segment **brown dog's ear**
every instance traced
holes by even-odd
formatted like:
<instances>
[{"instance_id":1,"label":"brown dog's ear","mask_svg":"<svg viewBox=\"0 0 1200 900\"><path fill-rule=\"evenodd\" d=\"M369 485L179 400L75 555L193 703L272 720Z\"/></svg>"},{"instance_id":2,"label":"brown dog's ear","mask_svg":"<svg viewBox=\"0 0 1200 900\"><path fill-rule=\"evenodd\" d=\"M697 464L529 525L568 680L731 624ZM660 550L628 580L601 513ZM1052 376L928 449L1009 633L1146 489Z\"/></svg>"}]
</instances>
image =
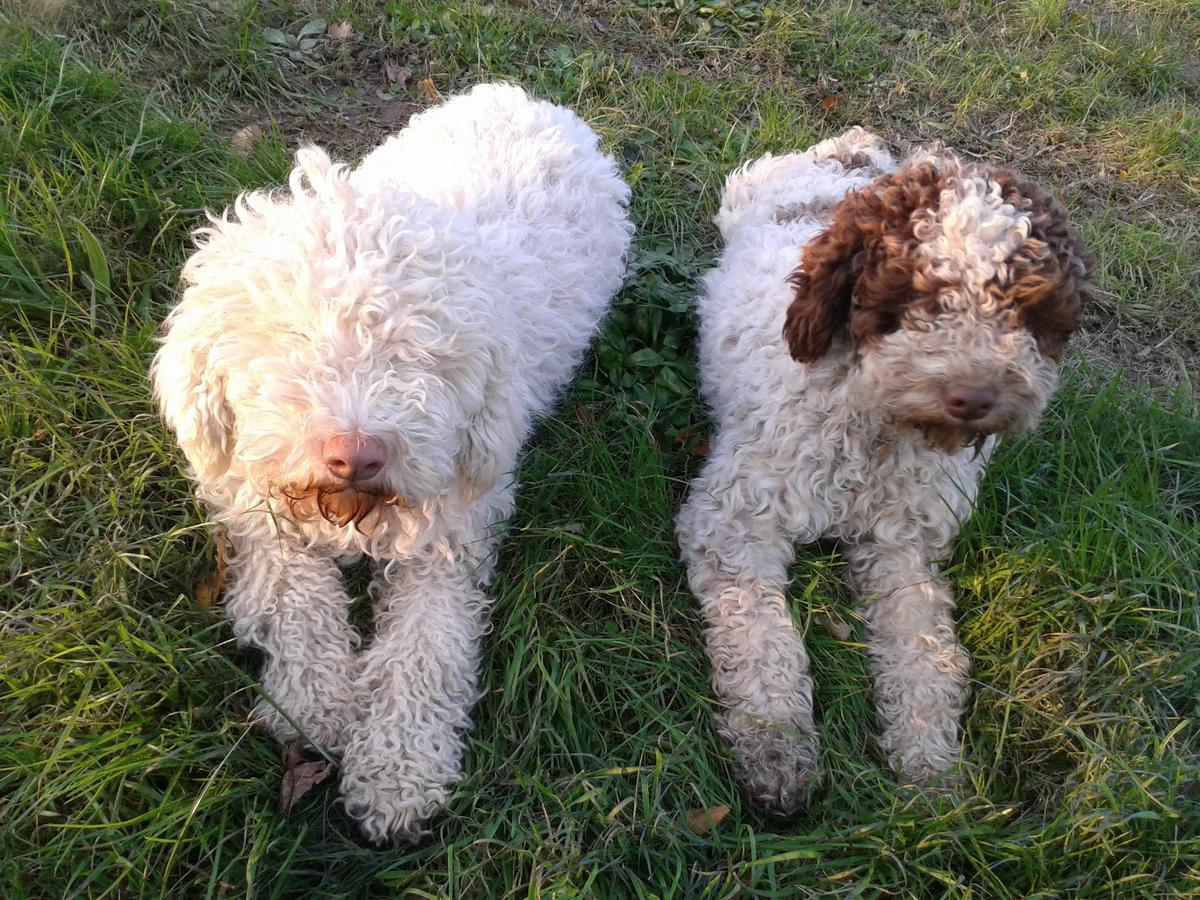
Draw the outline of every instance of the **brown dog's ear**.
<instances>
[{"instance_id":1,"label":"brown dog's ear","mask_svg":"<svg viewBox=\"0 0 1200 900\"><path fill-rule=\"evenodd\" d=\"M788 309L783 330L783 336L792 357L800 363L813 363L825 355L835 335L846 327L849 321L855 259L862 249L862 234L854 225L853 220L843 221L837 216L830 227L804 246L801 265L787 278L794 291L794 298ZM857 195L852 195L840 205L856 202Z\"/></svg>"},{"instance_id":2,"label":"brown dog's ear","mask_svg":"<svg viewBox=\"0 0 1200 900\"><path fill-rule=\"evenodd\" d=\"M788 310L782 335L794 359L810 364L825 355L835 335L846 328L858 342L896 329L905 306L912 298L917 242L912 231L918 214L927 215L936 210L946 175L943 161L929 157L902 167L847 195L834 209L829 226L804 247L801 265L787 279L794 289L794 298Z\"/></svg>"},{"instance_id":3,"label":"brown dog's ear","mask_svg":"<svg viewBox=\"0 0 1200 900\"><path fill-rule=\"evenodd\" d=\"M1093 255L1084 247L1079 233L1070 227L1065 208L1052 196L1010 170L993 168L988 177L1000 185L1006 201L1029 212L1031 226L1029 237L1009 261L1011 283L1006 289L1014 301L1023 324L1035 338L1042 354L1057 361L1061 359L1068 339L1077 327L1082 303L1086 297L1095 261Z\"/></svg>"}]
</instances>

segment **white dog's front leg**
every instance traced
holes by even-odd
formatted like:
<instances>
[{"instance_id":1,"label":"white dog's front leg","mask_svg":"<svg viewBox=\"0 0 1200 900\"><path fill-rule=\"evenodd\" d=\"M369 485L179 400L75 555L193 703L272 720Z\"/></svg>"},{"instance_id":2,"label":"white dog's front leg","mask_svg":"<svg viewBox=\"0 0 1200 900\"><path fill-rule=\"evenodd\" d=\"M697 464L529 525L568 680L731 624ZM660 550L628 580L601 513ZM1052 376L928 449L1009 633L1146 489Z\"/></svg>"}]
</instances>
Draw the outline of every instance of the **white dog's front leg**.
<instances>
[{"instance_id":1,"label":"white dog's front leg","mask_svg":"<svg viewBox=\"0 0 1200 900\"><path fill-rule=\"evenodd\" d=\"M870 657L875 683L876 703L882 730L879 743L890 764L906 778L922 783L954 767L960 759L960 722L968 701L969 657L956 638L953 616L954 598L918 550L866 541L848 549L852 578L865 603Z\"/></svg>"},{"instance_id":2,"label":"white dog's front leg","mask_svg":"<svg viewBox=\"0 0 1200 900\"><path fill-rule=\"evenodd\" d=\"M365 835L375 843L419 837L427 819L447 798L450 786L462 776L463 734L470 726L469 712L476 699L481 637L486 626L488 603L475 575L467 566L422 562L419 568L406 570L396 561L377 578L376 635L374 644L364 653L358 685L359 721L354 725L344 758L341 788L347 812L358 821Z\"/></svg>"},{"instance_id":3,"label":"white dog's front leg","mask_svg":"<svg viewBox=\"0 0 1200 900\"><path fill-rule=\"evenodd\" d=\"M717 714L717 731L735 752L735 775L755 801L770 812L792 813L806 802L818 770L818 735L812 717L812 683L803 639L793 623L785 602L786 571L794 555L792 541L769 516L745 509L732 513L720 502L726 491L714 489L709 479L701 477L679 515L677 533L692 589L707 621L707 651L712 663L712 684L725 709Z\"/></svg>"},{"instance_id":4,"label":"white dog's front leg","mask_svg":"<svg viewBox=\"0 0 1200 900\"><path fill-rule=\"evenodd\" d=\"M265 697L258 701L253 716L282 743L303 737L336 754L342 750L352 711L355 652L360 638L348 619L350 600L335 562L327 557L312 555L268 540L261 543L237 541L231 563L225 605L239 643L257 646L266 656L260 679Z\"/></svg>"}]
</instances>

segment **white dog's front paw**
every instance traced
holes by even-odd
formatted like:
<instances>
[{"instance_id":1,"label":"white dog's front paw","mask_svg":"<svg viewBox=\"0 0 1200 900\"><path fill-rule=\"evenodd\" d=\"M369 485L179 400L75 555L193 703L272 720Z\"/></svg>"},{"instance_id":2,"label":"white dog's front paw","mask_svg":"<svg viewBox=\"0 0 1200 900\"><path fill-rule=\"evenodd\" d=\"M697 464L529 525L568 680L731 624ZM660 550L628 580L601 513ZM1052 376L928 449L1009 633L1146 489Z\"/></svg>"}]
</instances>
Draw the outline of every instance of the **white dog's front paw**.
<instances>
[{"instance_id":1,"label":"white dog's front paw","mask_svg":"<svg viewBox=\"0 0 1200 900\"><path fill-rule=\"evenodd\" d=\"M962 764L960 720L965 702L965 692L958 684L943 683L939 692L927 692L922 697L928 702L916 703L911 692L903 697L903 704L879 703L883 726L879 738L880 749L903 782L924 787L939 785L952 788L956 780L952 772Z\"/></svg>"},{"instance_id":2,"label":"white dog's front paw","mask_svg":"<svg viewBox=\"0 0 1200 900\"><path fill-rule=\"evenodd\" d=\"M939 787L952 789L959 783L962 759L959 747L959 730L956 723L942 723L942 727L917 728L911 727L886 729L880 736L880 744L891 766L903 782L923 787Z\"/></svg>"},{"instance_id":3,"label":"white dog's front paw","mask_svg":"<svg viewBox=\"0 0 1200 900\"><path fill-rule=\"evenodd\" d=\"M939 783L950 786L954 778L946 776L961 763L961 721L967 705L968 693L966 674L969 670L969 658L961 646L954 644L937 655L927 654L917 664L891 670L876 682L876 703L882 727L879 739L880 747L891 766L904 782L924 786Z\"/></svg>"},{"instance_id":4,"label":"white dog's front paw","mask_svg":"<svg viewBox=\"0 0 1200 900\"><path fill-rule=\"evenodd\" d=\"M357 773L351 774L344 771L341 782L341 793L346 812L358 825L364 836L373 844L380 845L406 841L417 841L428 832L426 822L443 805L449 794L446 786L421 783L414 779L401 779L399 783L382 783Z\"/></svg>"},{"instance_id":5,"label":"white dog's front paw","mask_svg":"<svg viewBox=\"0 0 1200 900\"><path fill-rule=\"evenodd\" d=\"M790 815L805 806L818 779L819 736L814 729L804 730L794 725L784 725L773 723L739 710L730 710L717 716L717 731L734 751L736 778L755 803L770 814Z\"/></svg>"},{"instance_id":6,"label":"white dog's front paw","mask_svg":"<svg viewBox=\"0 0 1200 900\"><path fill-rule=\"evenodd\" d=\"M417 840L428 831L426 824L430 818L448 799L451 786L461 778L460 752L451 753L451 758L441 755L420 755L403 749L397 740L363 738L362 732L352 738L343 758L341 792L346 813L357 822L365 837L374 844ZM456 750L459 742L451 738Z\"/></svg>"}]
</instances>

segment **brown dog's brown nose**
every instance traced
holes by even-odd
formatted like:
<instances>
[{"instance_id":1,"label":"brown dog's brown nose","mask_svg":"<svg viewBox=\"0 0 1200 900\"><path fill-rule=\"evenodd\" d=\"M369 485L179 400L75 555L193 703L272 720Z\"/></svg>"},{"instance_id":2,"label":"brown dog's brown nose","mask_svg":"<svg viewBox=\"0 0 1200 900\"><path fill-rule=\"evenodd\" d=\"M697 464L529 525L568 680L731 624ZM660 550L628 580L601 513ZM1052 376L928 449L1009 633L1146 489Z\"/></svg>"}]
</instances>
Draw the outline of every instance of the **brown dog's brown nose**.
<instances>
[{"instance_id":1,"label":"brown dog's brown nose","mask_svg":"<svg viewBox=\"0 0 1200 900\"><path fill-rule=\"evenodd\" d=\"M996 391L989 387L954 386L945 390L942 399L944 408L952 417L965 421L973 421L984 417L994 408L997 398Z\"/></svg>"},{"instance_id":2,"label":"brown dog's brown nose","mask_svg":"<svg viewBox=\"0 0 1200 900\"><path fill-rule=\"evenodd\" d=\"M336 435L328 439L323 449L323 462L331 474L337 478L350 482L366 480L378 474L386 463L386 451L382 443L376 438L359 433Z\"/></svg>"}]
</instances>

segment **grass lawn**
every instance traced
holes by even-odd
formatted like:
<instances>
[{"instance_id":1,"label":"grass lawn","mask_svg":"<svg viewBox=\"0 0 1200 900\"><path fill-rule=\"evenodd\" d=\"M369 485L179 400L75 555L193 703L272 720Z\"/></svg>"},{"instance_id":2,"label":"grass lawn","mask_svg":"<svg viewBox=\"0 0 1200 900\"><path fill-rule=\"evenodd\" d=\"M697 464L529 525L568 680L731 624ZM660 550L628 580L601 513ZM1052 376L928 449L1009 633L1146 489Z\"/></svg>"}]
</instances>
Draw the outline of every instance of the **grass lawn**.
<instances>
[{"instance_id":1,"label":"grass lawn","mask_svg":"<svg viewBox=\"0 0 1200 900\"><path fill-rule=\"evenodd\" d=\"M0 9L0 897L161 896L670 897L696 896L1173 897L1200 891L1200 412L1200 13L1194 0L813 3L670 0L289 3L242 0L107 0L81 11L45 1L39 20ZM244 720L255 696L255 657L236 648L222 614L195 586L213 566L213 542L183 474L181 456L151 408L145 374L157 324L172 300L190 229L244 188L283 181L299 140L317 139L354 159L435 97L489 78L506 78L579 110L601 133L632 182L638 234L626 288L579 383L527 453L519 510L505 544L465 779L423 843L380 852L364 846L338 806L332 779L281 816L277 748ZM674 513L705 444L692 358L691 284L715 252L712 215L725 172L758 153L801 147L860 122L901 146L929 139L1024 170L1063 195L1100 259L1097 292L1059 394L1038 433L1003 446L952 563L962 637L973 658L973 701L965 729L970 780L956 797L901 789L877 754L862 632L834 548L808 548L796 566L791 596L813 659L825 783L810 809L791 822L766 819L739 797L708 719L713 708L697 613L685 587L671 532ZM731 810L714 828L695 825L722 804ZM336 40L315 19L353 27Z\"/></svg>"}]
</instances>

